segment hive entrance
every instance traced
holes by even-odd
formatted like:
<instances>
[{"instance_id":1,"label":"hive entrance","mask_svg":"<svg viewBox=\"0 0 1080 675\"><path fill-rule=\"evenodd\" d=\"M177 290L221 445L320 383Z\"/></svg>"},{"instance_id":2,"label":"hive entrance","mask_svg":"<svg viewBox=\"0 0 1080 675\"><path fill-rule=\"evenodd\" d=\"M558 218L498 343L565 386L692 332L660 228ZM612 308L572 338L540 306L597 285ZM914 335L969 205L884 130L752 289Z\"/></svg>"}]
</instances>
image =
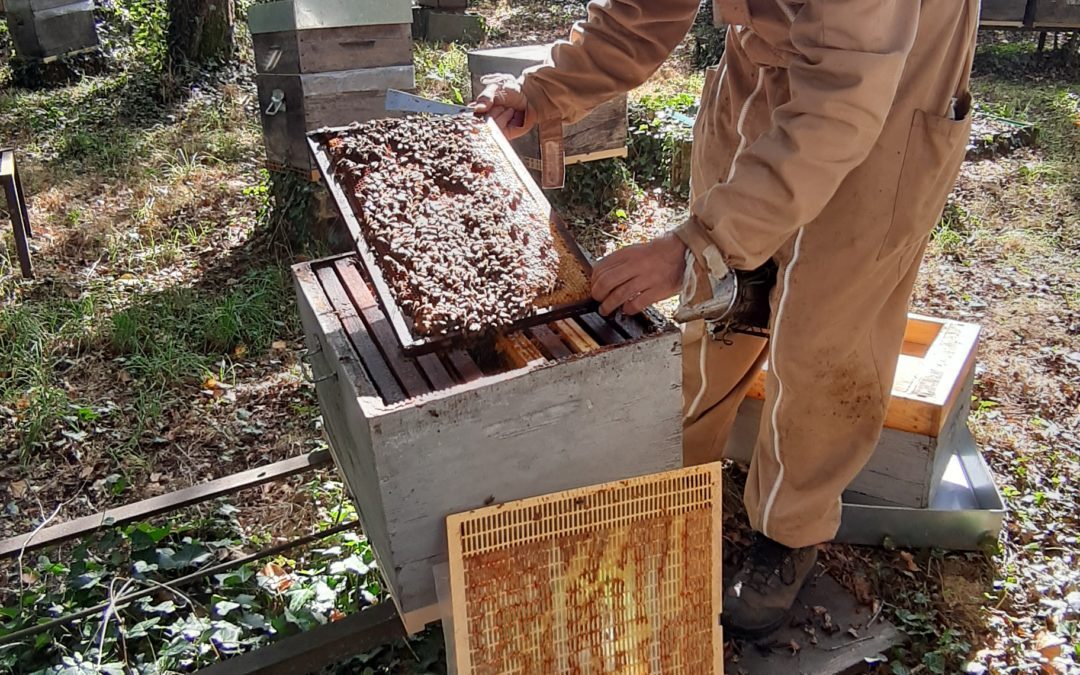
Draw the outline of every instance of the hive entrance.
<instances>
[{"instance_id":1,"label":"hive entrance","mask_svg":"<svg viewBox=\"0 0 1080 675\"><path fill-rule=\"evenodd\" d=\"M453 640L458 673L494 674L619 673L703 675L722 672L722 642L720 626L721 494L719 465L707 465L515 502L448 518L450 572L453 612Z\"/></svg>"}]
</instances>

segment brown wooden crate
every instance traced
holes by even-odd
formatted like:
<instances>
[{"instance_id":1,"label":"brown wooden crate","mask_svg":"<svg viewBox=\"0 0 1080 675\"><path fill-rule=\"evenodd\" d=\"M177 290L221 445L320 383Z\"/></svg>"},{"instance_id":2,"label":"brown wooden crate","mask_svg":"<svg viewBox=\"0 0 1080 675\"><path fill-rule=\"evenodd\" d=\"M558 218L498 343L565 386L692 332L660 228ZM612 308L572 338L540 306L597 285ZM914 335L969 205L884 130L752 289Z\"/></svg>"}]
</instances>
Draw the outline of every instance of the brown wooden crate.
<instances>
[{"instance_id":1,"label":"brown wooden crate","mask_svg":"<svg viewBox=\"0 0 1080 675\"><path fill-rule=\"evenodd\" d=\"M386 24L382 25L337 27L253 34L252 39L254 48L257 73L290 74L315 73L412 64L412 46L410 24Z\"/></svg>"}]
</instances>

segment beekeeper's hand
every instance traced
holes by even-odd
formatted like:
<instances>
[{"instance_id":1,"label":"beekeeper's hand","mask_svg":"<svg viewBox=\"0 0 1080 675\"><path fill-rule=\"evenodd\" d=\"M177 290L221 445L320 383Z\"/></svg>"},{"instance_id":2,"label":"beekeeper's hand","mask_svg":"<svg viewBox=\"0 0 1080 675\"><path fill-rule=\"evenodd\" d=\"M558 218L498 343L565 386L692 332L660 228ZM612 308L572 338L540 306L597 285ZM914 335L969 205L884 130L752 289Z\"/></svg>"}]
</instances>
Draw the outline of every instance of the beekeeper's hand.
<instances>
[{"instance_id":1,"label":"beekeeper's hand","mask_svg":"<svg viewBox=\"0 0 1080 675\"><path fill-rule=\"evenodd\" d=\"M676 235L670 233L661 236L647 243L626 247L609 255L596 264L593 274L591 287L593 299L601 303L600 313L606 316L621 308L624 314L632 315L639 313L652 304L676 295L683 285L686 260L686 247Z\"/></svg>"},{"instance_id":2,"label":"beekeeper's hand","mask_svg":"<svg viewBox=\"0 0 1080 675\"><path fill-rule=\"evenodd\" d=\"M506 74L488 74L480 79L485 88L470 106L478 114L492 117L508 139L512 140L524 135L535 125L537 116L535 111L529 104L518 79Z\"/></svg>"}]
</instances>

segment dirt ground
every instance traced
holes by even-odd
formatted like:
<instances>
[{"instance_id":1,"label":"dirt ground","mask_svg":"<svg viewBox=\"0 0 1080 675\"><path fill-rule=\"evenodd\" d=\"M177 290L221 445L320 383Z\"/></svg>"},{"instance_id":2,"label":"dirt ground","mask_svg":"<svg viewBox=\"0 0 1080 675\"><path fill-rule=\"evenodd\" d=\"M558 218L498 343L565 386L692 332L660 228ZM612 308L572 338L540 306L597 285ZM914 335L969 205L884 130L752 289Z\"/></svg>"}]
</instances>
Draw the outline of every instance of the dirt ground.
<instances>
[{"instance_id":1,"label":"dirt ground","mask_svg":"<svg viewBox=\"0 0 1080 675\"><path fill-rule=\"evenodd\" d=\"M264 171L248 47L236 68L191 78L176 94L131 66L114 67L53 88L30 90L0 81L0 142L18 147L34 229L35 281L20 280L9 233L2 231L0 250L0 538L68 520L323 447L317 401L306 377L287 264L326 251L284 246L281 232L302 216L304 204L275 205ZM995 547L982 555L832 546L824 553L830 568L856 595L907 631L911 640L875 666L883 673L1080 673L1080 579L1077 517L1080 452L1080 70L1074 42L1037 55L1033 39L987 33L981 43L974 84L978 102L993 113L1038 124L1040 137L1033 147L967 164L930 247L912 305L916 312L978 323L983 328L970 425L1009 507L1006 527ZM585 245L598 255L666 230L686 208L685 200L650 187L621 185L614 209L590 207L591 192L563 196ZM495 45L559 38L584 11L581 3L503 2L481 4ZM294 483L244 494L240 522L253 541L305 532L317 499ZM463 86L463 49L430 45L417 50L422 92L446 97ZM701 82L692 70L689 41L642 92L669 93ZM17 570L6 565L7 589L21 587Z\"/></svg>"}]
</instances>

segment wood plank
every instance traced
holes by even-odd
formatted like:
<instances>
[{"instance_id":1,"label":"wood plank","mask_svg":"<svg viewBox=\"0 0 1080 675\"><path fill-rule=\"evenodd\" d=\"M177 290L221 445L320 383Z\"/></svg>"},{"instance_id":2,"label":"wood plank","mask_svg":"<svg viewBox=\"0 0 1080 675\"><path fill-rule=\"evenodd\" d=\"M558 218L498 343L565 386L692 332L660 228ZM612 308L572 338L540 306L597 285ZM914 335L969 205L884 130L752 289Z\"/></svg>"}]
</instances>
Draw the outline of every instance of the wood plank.
<instances>
[{"instance_id":1,"label":"wood plank","mask_svg":"<svg viewBox=\"0 0 1080 675\"><path fill-rule=\"evenodd\" d=\"M224 660L195 672L201 675L298 675L316 671L387 643L405 637L405 630L393 602L384 602L341 619L283 639L245 654Z\"/></svg>"},{"instance_id":2,"label":"wood plank","mask_svg":"<svg viewBox=\"0 0 1080 675\"><path fill-rule=\"evenodd\" d=\"M351 260L338 260L335 266L348 294L358 309L386 359L409 396L418 396L429 392L430 388L413 361L405 355L395 332L382 312L364 280Z\"/></svg>"},{"instance_id":3,"label":"wood plank","mask_svg":"<svg viewBox=\"0 0 1080 675\"><path fill-rule=\"evenodd\" d=\"M30 541L30 533L24 533L0 542L0 558L16 556L22 550L31 551L65 542L91 533L102 527L117 526L175 510L325 466L331 463L330 452L317 451L307 455L287 459L262 467L258 467L196 485L173 492L115 508L42 529Z\"/></svg>"},{"instance_id":4,"label":"wood plank","mask_svg":"<svg viewBox=\"0 0 1080 675\"><path fill-rule=\"evenodd\" d=\"M576 353L586 353L600 348L600 346L582 327L572 320L564 319L549 324L552 330L570 345L571 349Z\"/></svg>"},{"instance_id":5,"label":"wood plank","mask_svg":"<svg viewBox=\"0 0 1080 675\"><path fill-rule=\"evenodd\" d=\"M433 390L440 390L449 388L458 384L437 355L433 353L429 353L421 355L416 358L417 363L431 384Z\"/></svg>"},{"instance_id":6,"label":"wood plank","mask_svg":"<svg viewBox=\"0 0 1080 675\"><path fill-rule=\"evenodd\" d=\"M537 347L521 332L498 335L495 340L496 349L508 361L512 368L517 369L545 363L547 360Z\"/></svg>"},{"instance_id":7,"label":"wood plank","mask_svg":"<svg viewBox=\"0 0 1080 675\"><path fill-rule=\"evenodd\" d=\"M547 326L537 326L528 330L531 334L547 352L552 359L559 360L571 356L573 353L569 347L559 339L557 335Z\"/></svg>"},{"instance_id":8,"label":"wood plank","mask_svg":"<svg viewBox=\"0 0 1080 675\"><path fill-rule=\"evenodd\" d=\"M384 24L355 27L339 27L301 31L295 34L298 53L299 72L305 73L343 71L358 68L371 68L412 64L411 24Z\"/></svg>"},{"instance_id":9,"label":"wood plank","mask_svg":"<svg viewBox=\"0 0 1080 675\"><path fill-rule=\"evenodd\" d=\"M390 541L386 529L386 516L383 508L378 469L372 449L372 435L367 420L379 413L383 403L355 351L344 334L344 330L322 291L309 262L293 266L298 301L297 305L313 366L324 372L334 373L337 377L319 378L315 384L332 455L356 504L364 525L364 534L371 543L385 582L393 587L396 582L396 571L390 563Z\"/></svg>"},{"instance_id":10,"label":"wood plank","mask_svg":"<svg viewBox=\"0 0 1080 675\"><path fill-rule=\"evenodd\" d=\"M391 367L387 364L379 348L372 339L358 314L333 267L323 266L315 270L321 286L359 357L362 364L372 379L384 401L394 403L405 399L406 395Z\"/></svg>"},{"instance_id":11,"label":"wood plank","mask_svg":"<svg viewBox=\"0 0 1080 675\"><path fill-rule=\"evenodd\" d=\"M973 367L980 329L978 325L933 319L913 315L909 318L905 345L913 345L923 356L901 353L884 427L935 437L939 434L951 408L958 403L958 394L964 383L964 374ZM746 396L751 399L764 400L767 363L754 379ZM922 345L928 345L923 351Z\"/></svg>"},{"instance_id":12,"label":"wood plank","mask_svg":"<svg viewBox=\"0 0 1080 675\"><path fill-rule=\"evenodd\" d=\"M426 398L422 407L408 406L389 411L375 420L374 442L398 581L396 591L406 613L436 602L437 598L432 566L446 560L445 516L499 502L667 470L682 465L682 415L681 366L671 353L681 338L672 332L590 355L483 380ZM619 387L611 388L612 372L619 373ZM417 452L422 447L438 448L433 452Z\"/></svg>"},{"instance_id":13,"label":"wood plank","mask_svg":"<svg viewBox=\"0 0 1080 675\"><path fill-rule=\"evenodd\" d=\"M469 354L464 349L456 349L448 352L447 357L459 376L466 382L470 382L481 378L484 374Z\"/></svg>"},{"instance_id":14,"label":"wood plank","mask_svg":"<svg viewBox=\"0 0 1080 675\"><path fill-rule=\"evenodd\" d=\"M642 323L646 321L646 314L642 314L637 316L628 316L618 311L607 320L616 325L620 331L624 333L631 339L639 339L645 335L646 331ZM652 310L646 310L647 312Z\"/></svg>"},{"instance_id":15,"label":"wood plank","mask_svg":"<svg viewBox=\"0 0 1080 675\"><path fill-rule=\"evenodd\" d=\"M623 343L627 340L617 331L603 318L598 313L588 313L578 317L579 322L581 323L595 335L599 343L605 345L614 345Z\"/></svg>"}]
</instances>

